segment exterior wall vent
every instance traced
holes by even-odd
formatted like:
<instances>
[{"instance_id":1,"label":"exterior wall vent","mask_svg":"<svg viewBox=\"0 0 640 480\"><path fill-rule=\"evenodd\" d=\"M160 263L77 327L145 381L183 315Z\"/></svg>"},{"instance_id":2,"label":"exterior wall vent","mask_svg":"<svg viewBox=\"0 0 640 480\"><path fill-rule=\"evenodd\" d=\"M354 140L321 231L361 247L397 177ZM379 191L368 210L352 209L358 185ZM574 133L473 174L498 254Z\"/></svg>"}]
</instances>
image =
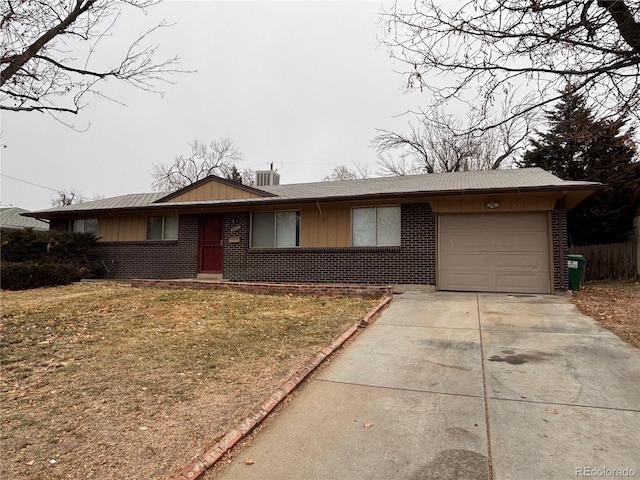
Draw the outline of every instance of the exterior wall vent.
<instances>
[{"instance_id":1,"label":"exterior wall vent","mask_svg":"<svg viewBox=\"0 0 640 480\"><path fill-rule=\"evenodd\" d=\"M256 187L266 186L270 186L279 185L280 175L276 171L272 170L266 170L262 171L255 171L256 183Z\"/></svg>"}]
</instances>

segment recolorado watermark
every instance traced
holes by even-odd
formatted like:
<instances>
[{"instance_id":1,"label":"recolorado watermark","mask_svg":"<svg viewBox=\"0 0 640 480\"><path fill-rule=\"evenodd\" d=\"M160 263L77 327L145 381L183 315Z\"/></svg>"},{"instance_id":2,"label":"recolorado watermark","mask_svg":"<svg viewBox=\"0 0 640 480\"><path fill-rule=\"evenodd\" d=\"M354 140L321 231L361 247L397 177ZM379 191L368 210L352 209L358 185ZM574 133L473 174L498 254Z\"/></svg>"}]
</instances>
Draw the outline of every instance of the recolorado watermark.
<instances>
[{"instance_id":1,"label":"recolorado watermark","mask_svg":"<svg viewBox=\"0 0 640 480\"><path fill-rule=\"evenodd\" d=\"M593 467L575 467L575 473L576 477L595 478L632 478L637 476L637 471L633 468L626 467L622 468L613 468L603 467L599 468Z\"/></svg>"}]
</instances>

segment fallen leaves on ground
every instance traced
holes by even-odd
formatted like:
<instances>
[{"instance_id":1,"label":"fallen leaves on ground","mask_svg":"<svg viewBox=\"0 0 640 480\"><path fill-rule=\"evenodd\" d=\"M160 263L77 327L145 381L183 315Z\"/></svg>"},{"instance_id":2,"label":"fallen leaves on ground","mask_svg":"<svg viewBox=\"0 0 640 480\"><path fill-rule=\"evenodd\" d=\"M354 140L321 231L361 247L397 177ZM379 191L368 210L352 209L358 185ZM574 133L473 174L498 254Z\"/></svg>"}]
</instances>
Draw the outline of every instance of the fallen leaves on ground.
<instances>
[{"instance_id":1,"label":"fallen leaves on ground","mask_svg":"<svg viewBox=\"0 0 640 480\"><path fill-rule=\"evenodd\" d=\"M574 292L572 301L582 313L590 316L612 331L625 341L636 347L640 348L640 282L599 282L585 284L580 292Z\"/></svg>"}]
</instances>

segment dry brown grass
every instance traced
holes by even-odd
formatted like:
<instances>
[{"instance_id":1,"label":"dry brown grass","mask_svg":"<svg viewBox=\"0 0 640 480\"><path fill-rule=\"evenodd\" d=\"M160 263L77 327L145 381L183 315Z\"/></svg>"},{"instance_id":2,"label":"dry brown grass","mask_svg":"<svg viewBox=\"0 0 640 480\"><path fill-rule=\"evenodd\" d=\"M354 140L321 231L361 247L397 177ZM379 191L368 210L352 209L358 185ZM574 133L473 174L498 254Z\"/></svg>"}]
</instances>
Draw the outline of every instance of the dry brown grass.
<instances>
[{"instance_id":1,"label":"dry brown grass","mask_svg":"<svg viewBox=\"0 0 640 480\"><path fill-rule=\"evenodd\" d=\"M640 284L636 282L597 282L584 285L581 291L574 293L573 301L581 311L597 320L605 327L611 330L628 343L640 348Z\"/></svg>"},{"instance_id":2,"label":"dry brown grass","mask_svg":"<svg viewBox=\"0 0 640 480\"><path fill-rule=\"evenodd\" d=\"M238 423L287 377L378 301L364 299L252 295L234 292L181 290L133 289L127 286L106 283L77 285L18 292L2 292L2 331L0 381L3 455L0 461L0 478L44 479L81 478L113 479L132 478L171 478L193 458L208 448L227 430Z\"/></svg>"}]
</instances>

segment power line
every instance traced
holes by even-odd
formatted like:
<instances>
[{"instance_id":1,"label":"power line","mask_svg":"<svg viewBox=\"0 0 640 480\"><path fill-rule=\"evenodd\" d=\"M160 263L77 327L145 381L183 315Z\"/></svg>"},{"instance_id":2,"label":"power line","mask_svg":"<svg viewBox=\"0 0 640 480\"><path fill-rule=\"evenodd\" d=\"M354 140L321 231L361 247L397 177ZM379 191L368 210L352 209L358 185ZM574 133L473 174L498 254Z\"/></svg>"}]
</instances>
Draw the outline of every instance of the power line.
<instances>
[{"instance_id":1,"label":"power line","mask_svg":"<svg viewBox=\"0 0 640 480\"><path fill-rule=\"evenodd\" d=\"M0 172L0 176L6 177L20 182L34 186L56 192L60 190L38 184L18 178L5 174L1 173Z\"/></svg>"}]
</instances>

